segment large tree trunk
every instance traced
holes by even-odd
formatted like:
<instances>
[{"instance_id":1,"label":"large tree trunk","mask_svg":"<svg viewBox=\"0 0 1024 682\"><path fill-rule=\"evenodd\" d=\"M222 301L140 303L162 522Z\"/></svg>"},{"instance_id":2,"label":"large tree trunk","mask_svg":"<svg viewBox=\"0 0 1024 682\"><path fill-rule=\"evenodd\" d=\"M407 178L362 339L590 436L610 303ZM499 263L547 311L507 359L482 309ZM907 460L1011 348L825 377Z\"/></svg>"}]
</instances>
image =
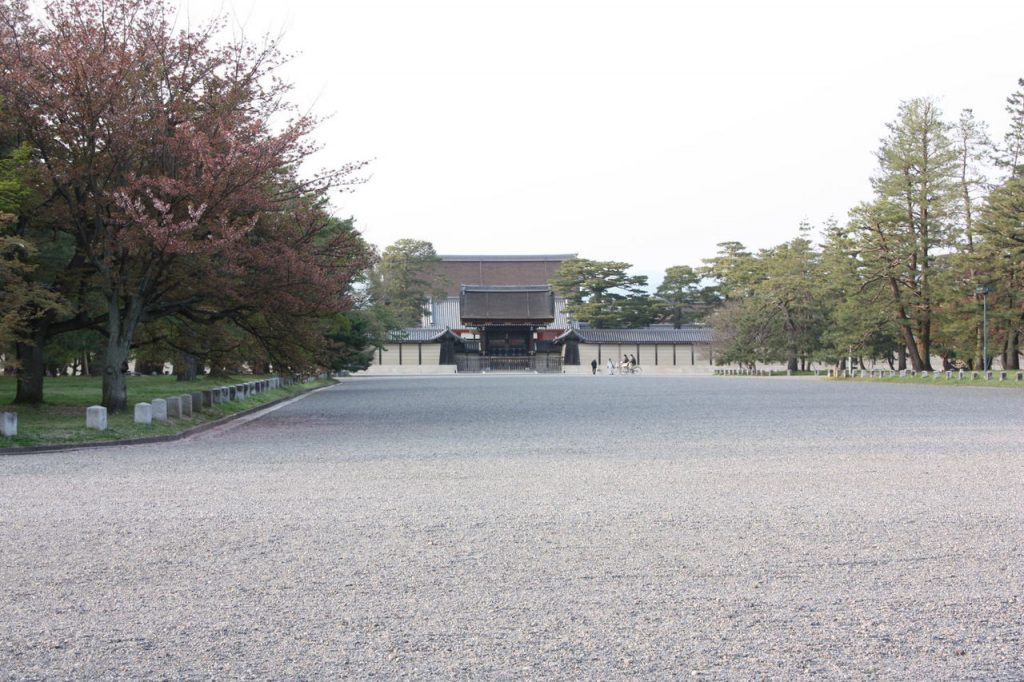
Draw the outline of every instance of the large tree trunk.
<instances>
[{"instance_id":1,"label":"large tree trunk","mask_svg":"<svg viewBox=\"0 0 1024 682\"><path fill-rule=\"evenodd\" d=\"M131 298L126 310L121 312L116 296L108 305L109 315L107 327L108 339L104 361L102 384L102 404L111 413L120 412L128 407L127 387L128 359L135 329L141 316L141 301L136 297Z\"/></svg>"},{"instance_id":2,"label":"large tree trunk","mask_svg":"<svg viewBox=\"0 0 1024 682\"><path fill-rule=\"evenodd\" d=\"M14 403L19 404L37 405L43 403L43 389L45 369L43 341L16 343L16 355L18 362L16 392Z\"/></svg>"},{"instance_id":3,"label":"large tree trunk","mask_svg":"<svg viewBox=\"0 0 1024 682\"><path fill-rule=\"evenodd\" d=\"M194 381L197 376L198 359L192 354L185 352L180 352L175 368L175 373L178 381Z\"/></svg>"},{"instance_id":4,"label":"large tree trunk","mask_svg":"<svg viewBox=\"0 0 1024 682\"><path fill-rule=\"evenodd\" d=\"M919 338L916 350L917 361L915 363L912 355L915 371L932 371L930 351L930 332L927 335Z\"/></svg>"},{"instance_id":5,"label":"large tree trunk","mask_svg":"<svg viewBox=\"0 0 1024 682\"><path fill-rule=\"evenodd\" d=\"M103 371L102 388L102 405L112 413L119 412L127 408L127 363L130 345L113 336L111 340L107 345L105 363Z\"/></svg>"},{"instance_id":6,"label":"large tree trunk","mask_svg":"<svg viewBox=\"0 0 1024 682\"><path fill-rule=\"evenodd\" d=\"M163 374L164 364L161 360L160 362L142 361L136 359L136 370L139 374L147 376L157 376Z\"/></svg>"},{"instance_id":7,"label":"large tree trunk","mask_svg":"<svg viewBox=\"0 0 1024 682\"><path fill-rule=\"evenodd\" d=\"M972 365L978 367L982 366L982 361L984 350L984 344L983 325L980 323L976 325L976 338L975 351Z\"/></svg>"},{"instance_id":8,"label":"large tree trunk","mask_svg":"<svg viewBox=\"0 0 1024 682\"><path fill-rule=\"evenodd\" d=\"M907 355L909 354L912 368L916 371L921 371L923 366L914 334L910 326L912 322L906 312L906 308L901 302L901 295L898 281L890 276L889 281L890 290L897 307L897 317L896 321L899 326L899 330L903 345L899 356L900 370L906 370Z\"/></svg>"},{"instance_id":9,"label":"large tree trunk","mask_svg":"<svg viewBox=\"0 0 1024 682\"><path fill-rule=\"evenodd\" d=\"M898 354L898 365L897 369L900 371L903 371L907 369L907 353L905 347L900 347Z\"/></svg>"},{"instance_id":10,"label":"large tree trunk","mask_svg":"<svg viewBox=\"0 0 1024 682\"><path fill-rule=\"evenodd\" d=\"M1002 360L1003 369L1008 370L1016 370L1020 369L1019 356L1019 334L1015 331L1008 331L1007 336L1006 345Z\"/></svg>"},{"instance_id":11,"label":"large tree trunk","mask_svg":"<svg viewBox=\"0 0 1024 682\"><path fill-rule=\"evenodd\" d=\"M914 338L913 334L909 329L904 327L903 330L903 338L906 343L903 353L905 357L903 364L906 365L906 359L909 359L911 369L915 371L920 371L924 369L925 365L921 357L920 352Z\"/></svg>"}]
</instances>

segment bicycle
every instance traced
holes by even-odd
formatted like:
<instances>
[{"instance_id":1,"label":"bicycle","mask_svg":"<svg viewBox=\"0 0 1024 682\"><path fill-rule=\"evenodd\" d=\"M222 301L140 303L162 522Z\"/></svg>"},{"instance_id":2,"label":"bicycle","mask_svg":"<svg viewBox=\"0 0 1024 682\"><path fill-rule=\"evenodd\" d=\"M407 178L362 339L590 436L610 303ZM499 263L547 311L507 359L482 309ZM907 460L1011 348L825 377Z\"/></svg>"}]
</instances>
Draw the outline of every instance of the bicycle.
<instances>
[{"instance_id":1,"label":"bicycle","mask_svg":"<svg viewBox=\"0 0 1024 682\"><path fill-rule=\"evenodd\" d=\"M643 371L640 365L626 366L624 365L617 368L619 375L632 374L641 375Z\"/></svg>"}]
</instances>

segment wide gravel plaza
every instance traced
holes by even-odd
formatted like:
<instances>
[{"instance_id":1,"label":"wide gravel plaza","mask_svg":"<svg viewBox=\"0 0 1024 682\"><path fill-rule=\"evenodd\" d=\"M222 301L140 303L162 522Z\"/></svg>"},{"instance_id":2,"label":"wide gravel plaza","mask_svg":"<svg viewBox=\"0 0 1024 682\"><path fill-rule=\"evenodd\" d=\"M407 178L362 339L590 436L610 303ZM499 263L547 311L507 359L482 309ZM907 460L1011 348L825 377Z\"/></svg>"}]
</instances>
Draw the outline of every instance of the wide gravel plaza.
<instances>
[{"instance_id":1,"label":"wide gravel plaza","mask_svg":"<svg viewBox=\"0 0 1024 682\"><path fill-rule=\"evenodd\" d=\"M456 376L421 378L352 378L254 419L174 443L0 457L0 679L207 678L640 679L1024 679L1024 458L1021 442L1024 390L789 379L550 376Z\"/></svg>"}]
</instances>

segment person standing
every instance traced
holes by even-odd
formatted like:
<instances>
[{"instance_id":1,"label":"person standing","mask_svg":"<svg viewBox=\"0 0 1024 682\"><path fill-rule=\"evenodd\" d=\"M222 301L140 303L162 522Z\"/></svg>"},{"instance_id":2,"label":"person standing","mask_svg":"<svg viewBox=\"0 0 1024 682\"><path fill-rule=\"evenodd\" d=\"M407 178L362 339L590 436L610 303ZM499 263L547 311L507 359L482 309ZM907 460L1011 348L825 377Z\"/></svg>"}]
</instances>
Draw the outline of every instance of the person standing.
<instances>
[{"instance_id":1,"label":"person standing","mask_svg":"<svg viewBox=\"0 0 1024 682\"><path fill-rule=\"evenodd\" d=\"M610 357L607 362L607 365L608 375L613 375L615 366L613 361Z\"/></svg>"},{"instance_id":2,"label":"person standing","mask_svg":"<svg viewBox=\"0 0 1024 682\"><path fill-rule=\"evenodd\" d=\"M598 364L596 359L592 359L591 365L592 369L592 374L596 375L597 366Z\"/></svg>"}]
</instances>

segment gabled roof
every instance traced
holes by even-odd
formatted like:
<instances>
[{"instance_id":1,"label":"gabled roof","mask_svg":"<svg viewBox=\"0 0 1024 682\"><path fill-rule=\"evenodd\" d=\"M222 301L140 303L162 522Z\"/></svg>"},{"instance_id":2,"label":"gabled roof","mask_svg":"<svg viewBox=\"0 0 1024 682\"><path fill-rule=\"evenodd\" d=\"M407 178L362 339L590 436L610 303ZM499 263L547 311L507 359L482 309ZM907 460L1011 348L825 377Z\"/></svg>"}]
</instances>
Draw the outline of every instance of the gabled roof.
<instances>
[{"instance_id":1,"label":"gabled roof","mask_svg":"<svg viewBox=\"0 0 1024 682\"><path fill-rule=\"evenodd\" d=\"M450 337L455 340L460 340L459 336L447 328L426 327L424 328L407 328L390 332L390 337L393 342L411 343L421 343L438 342L442 340L446 337Z\"/></svg>"},{"instance_id":2,"label":"gabled roof","mask_svg":"<svg viewBox=\"0 0 1024 682\"><path fill-rule=\"evenodd\" d=\"M555 343L563 343L570 339L575 339L583 343L609 343L650 345L657 344L682 344L709 343L713 342L713 330L709 327L687 326L679 329L669 328L619 329L570 329L555 339Z\"/></svg>"}]
</instances>

